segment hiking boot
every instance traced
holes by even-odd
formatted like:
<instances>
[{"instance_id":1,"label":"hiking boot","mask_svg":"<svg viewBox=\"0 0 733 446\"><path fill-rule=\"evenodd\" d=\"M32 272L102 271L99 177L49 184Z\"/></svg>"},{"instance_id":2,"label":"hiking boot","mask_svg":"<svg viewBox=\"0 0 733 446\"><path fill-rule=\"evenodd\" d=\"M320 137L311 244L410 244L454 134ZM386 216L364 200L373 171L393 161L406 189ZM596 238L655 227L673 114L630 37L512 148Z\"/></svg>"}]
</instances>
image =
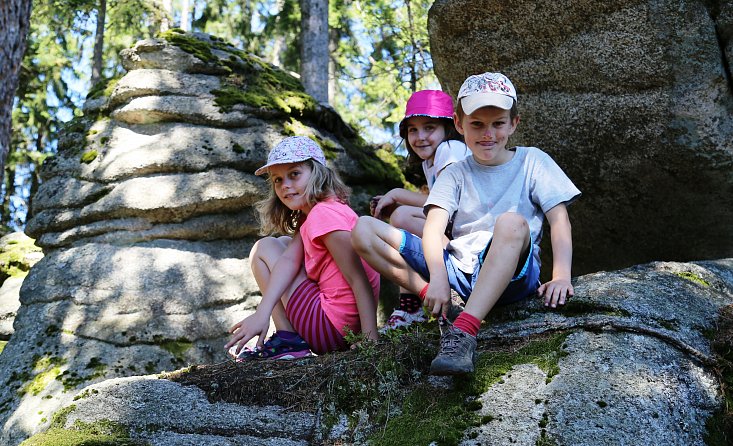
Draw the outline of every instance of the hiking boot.
<instances>
[{"instance_id":1,"label":"hiking boot","mask_svg":"<svg viewBox=\"0 0 733 446\"><path fill-rule=\"evenodd\" d=\"M236 358L236 362L242 362L251 360L270 359L274 360L279 359L295 359L307 357L313 355L306 341L298 335L292 340L286 340L280 337L276 331L264 344L263 348L257 348L253 349L245 348Z\"/></svg>"},{"instance_id":2,"label":"hiking boot","mask_svg":"<svg viewBox=\"0 0 733 446\"><path fill-rule=\"evenodd\" d=\"M397 309L395 309L383 327L379 331L382 335L388 331L397 329L401 327L406 327L411 325L414 323L420 323L428 321L422 308L416 312L412 313Z\"/></svg>"},{"instance_id":3,"label":"hiking boot","mask_svg":"<svg viewBox=\"0 0 733 446\"><path fill-rule=\"evenodd\" d=\"M460 375L474 372L476 355L477 342L475 337L471 336L456 328L447 321L441 322L448 326L445 329L441 328L441 337L439 353L431 363L430 373L434 375Z\"/></svg>"}]
</instances>

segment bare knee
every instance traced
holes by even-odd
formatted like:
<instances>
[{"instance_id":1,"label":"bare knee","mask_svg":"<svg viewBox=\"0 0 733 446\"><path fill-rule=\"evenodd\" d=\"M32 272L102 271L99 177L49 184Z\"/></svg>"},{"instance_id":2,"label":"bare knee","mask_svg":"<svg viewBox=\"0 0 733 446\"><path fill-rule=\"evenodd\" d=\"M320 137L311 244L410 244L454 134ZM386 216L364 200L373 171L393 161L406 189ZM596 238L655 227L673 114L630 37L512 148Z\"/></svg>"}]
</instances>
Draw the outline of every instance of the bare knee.
<instances>
[{"instance_id":1,"label":"bare knee","mask_svg":"<svg viewBox=\"0 0 733 446\"><path fill-rule=\"evenodd\" d=\"M494 228L494 239L511 240L525 240L529 234L529 226L525 218L520 214L513 212L508 212L500 215L496 220Z\"/></svg>"},{"instance_id":2,"label":"bare knee","mask_svg":"<svg viewBox=\"0 0 733 446\"><path fill-rule=\"evenodd\" d=\"M374 221L377 221L373 217L365 216L361 216L354 227L351 232L351 240L353 248L359 253L363 252L369 249L370 241L374 235Z\"/></svg>"},{"instance_id":3,"label":"bare knee","mask_svg":"<svg viewBox=\"0 0 733 446\"><path fill-rule=\"evenodd\" d=\"M250 259L259 258L273 251L284 251L291 238L286 236L278 237L270 237L272 236L259 239L251 248L249 257Z\"/></svg>"},{"instance_id":4,"label":"bare knee","mask_svg":"<svg viewBox=\"0 0 733 446\"><path fill-rule=\"evenodd\" d=\"M409 225L410 220L412 217L409 206L398 206L391 215L389 220L391 225L398 228L403 228L407 225Z\"/></svg>"}]
</instances>

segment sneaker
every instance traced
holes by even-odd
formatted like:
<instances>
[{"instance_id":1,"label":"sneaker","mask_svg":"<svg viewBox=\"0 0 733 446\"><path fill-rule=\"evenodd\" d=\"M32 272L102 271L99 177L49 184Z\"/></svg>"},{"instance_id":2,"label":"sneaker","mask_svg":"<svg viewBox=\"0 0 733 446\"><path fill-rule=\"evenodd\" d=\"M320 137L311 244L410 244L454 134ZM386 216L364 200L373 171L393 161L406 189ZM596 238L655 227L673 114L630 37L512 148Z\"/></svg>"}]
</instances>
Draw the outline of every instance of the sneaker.
<instances>
[{"instance_id":1,"label":"sneaker","mask_svg":"<svg viewBox=\"0 0 733 446\"><path fill-rule=\"evenodd\" d=\"M421 309L413 313L409 313L403 310L395 309L383 327L378 331L383 334L390 330L394 330L401 327L406 327L411 325L414 323L420 323L428 321L422 309Z\"/></svg>"},{"instance_id":2,"label":"sneaker","mask_svg":"<svg viewBox=\"0 0 733 446\"><path fill-rule=\"evenodd\" d=\"M446 321L441 323L448 325L446 329L441 329L441 337L439 353L431 364L430 373L434 375L460 375L474 372L476 356L477 341L475 337L471 336L456 328Z\"/></svg>"},{"instance_id":3,"label":"sneaker","mask_svg":"<svg viewBox=\"0 0 733 446\"><path fill-rule=\"evenodd\" d=\"M263 347L254 349L246 348L236 357L236 362L242 362L251 360L268 359L295 359L308 357L313 355L306 341L299 336L295 339L291 341L287 341L280 337L276 332L265 342Z\"/></svg>"}]
</instances>

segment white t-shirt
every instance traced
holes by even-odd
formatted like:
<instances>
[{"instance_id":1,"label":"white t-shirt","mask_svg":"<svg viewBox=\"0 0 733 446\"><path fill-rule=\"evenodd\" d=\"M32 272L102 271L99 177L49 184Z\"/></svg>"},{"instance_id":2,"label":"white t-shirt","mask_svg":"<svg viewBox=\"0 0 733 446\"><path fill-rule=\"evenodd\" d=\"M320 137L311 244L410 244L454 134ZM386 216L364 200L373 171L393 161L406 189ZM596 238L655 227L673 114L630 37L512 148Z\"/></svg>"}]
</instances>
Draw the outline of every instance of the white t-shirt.
<instances>
[{"instance_id":1,"label":"white t-shirt","mask_svg":"<svg viewBox=\"0 0 733 446\"><path fill-rule=\"evenodd\" d=\"M431 189L439 173L447 166L463 159L472 154L463 142L455 140L448 140L441 143L437 148L433 160L423 160L422 166L427 182L428 189Z\"/></svg>"},{"instance_id":2,"label":"white t-shirt","mask_svg":"<svg viewBox=\"0 0 733 446\"><path fill-rule=\"evenodd\" d=\"M466 273L472 273L478 262L478 256L491 240L496 218L505 212L516 212L523 216L529 224L532 240L535 245L535 260L539 263L539 249L545 212L561 203L570 203L579 196L580 192L558 165L545 152L533 147L515 147L516 152L509 162L496 166L487 166L477 163L472 156L448 166L437 179L431 190L424 207L425 213L431 205L446 209L453 221L452 238L446 248L459 268Z\"/></svg>"}]
</instances>

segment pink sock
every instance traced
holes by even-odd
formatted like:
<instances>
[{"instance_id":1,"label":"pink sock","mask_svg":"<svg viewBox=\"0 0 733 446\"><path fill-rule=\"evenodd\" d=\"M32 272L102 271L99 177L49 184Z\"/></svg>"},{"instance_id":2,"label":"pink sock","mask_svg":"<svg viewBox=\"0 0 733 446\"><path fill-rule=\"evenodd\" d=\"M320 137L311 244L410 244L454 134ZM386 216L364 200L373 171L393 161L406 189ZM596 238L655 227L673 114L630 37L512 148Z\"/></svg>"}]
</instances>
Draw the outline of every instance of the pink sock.
<instances>
[{"instance_id":1,"label":"pink sock","mask_svg":"<svg viewBox=\"0 0 733 446\"><path fill-rule=\"evenodd\" d=\"M454 326L464 332L472 336L476 337L478 333L481 322L480 320L464 311L457 317L454 323Z\"/></svg>"}]
</instances>

